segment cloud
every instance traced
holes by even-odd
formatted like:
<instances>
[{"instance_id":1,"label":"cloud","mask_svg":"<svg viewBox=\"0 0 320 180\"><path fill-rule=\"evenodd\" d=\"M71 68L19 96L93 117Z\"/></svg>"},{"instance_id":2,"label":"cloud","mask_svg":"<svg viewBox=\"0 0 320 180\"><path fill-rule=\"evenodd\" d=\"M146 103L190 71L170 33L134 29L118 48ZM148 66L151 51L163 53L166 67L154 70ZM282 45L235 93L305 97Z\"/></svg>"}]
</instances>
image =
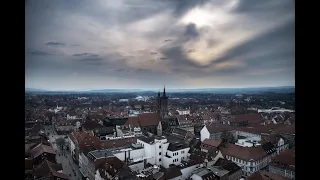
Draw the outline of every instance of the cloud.
<instances>
[{"instance_id":1,"label":"cloud","mask_svg":"<svg viewBox=\"0 0 320 180\"><path fill-rule=\"evenodd\" d=\"M60 42L47 42L46 45L51 46L64 46L67 44Z\"/></svg>"},{"instance_id":2,"label":"cloud","mask_svg":"<svg viewBox=\"0 0 320 180\"><path fill-rule=\"evenodd\" d=\"M94 57L98 57L100 55L88 53L82 53L80 54L73 54L73 56L80 57L90 57L90 58Z\"/></svg>"},{"instance_id":3,"label":"cloud","mask_svg":"<svg viewBox=\"0 0 320 180\"><path fill-rule=\"evenodd\" d=\"M112 2L102 0L90 1L62 1L58 0L41 3L29 0L26 4L26 47L34 51L29 51L26 58L27 72L33 72L32 76L26 75L27 81L34 81L41 76L42 80L36 80L41 86L55 86L43 81L44 77L51 78L48 72L55 72L57 80L63 79L63 75L75 72L82 72L77 81L69 84L76 87L87 84L107 84L108 79L120 87L128 85L120 80L124 78L131 80L140 86L155 87L159 84L171 84L177 87L231 86L233 85L252 86L264 83L277 85L294 83L294 2L290 0L277 1L273 0L259 2L251 0L165 0L161 1L151 0L120 0ZM106 77L96 79L96 83L84 83L89 79L95 79L94 77ZM49 69L54 63L56 68Z\"/></svg>"}]
</instances>

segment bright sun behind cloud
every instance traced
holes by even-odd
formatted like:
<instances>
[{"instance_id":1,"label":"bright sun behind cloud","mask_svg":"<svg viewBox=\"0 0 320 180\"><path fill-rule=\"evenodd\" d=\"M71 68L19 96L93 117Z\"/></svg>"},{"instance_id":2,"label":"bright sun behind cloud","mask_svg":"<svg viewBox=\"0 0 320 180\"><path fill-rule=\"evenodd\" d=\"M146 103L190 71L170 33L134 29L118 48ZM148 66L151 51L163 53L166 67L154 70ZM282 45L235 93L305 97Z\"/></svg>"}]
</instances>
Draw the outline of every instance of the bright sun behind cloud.
<instances>
[{"instance_id":1,"label":"bright sun behind cloud","mask_svg":"<svg viewBox=\"0 0 320 180\"><path fill-rule=\"evenodd\" d=\"M193 23L198 27L200 28L206 26L211 26L214 19L214 15L211 13L205 10L203 10L198 7L195 8L187 13L182 19L181 22L184 24L188 24Z\"/></svg>"}]
</instances>

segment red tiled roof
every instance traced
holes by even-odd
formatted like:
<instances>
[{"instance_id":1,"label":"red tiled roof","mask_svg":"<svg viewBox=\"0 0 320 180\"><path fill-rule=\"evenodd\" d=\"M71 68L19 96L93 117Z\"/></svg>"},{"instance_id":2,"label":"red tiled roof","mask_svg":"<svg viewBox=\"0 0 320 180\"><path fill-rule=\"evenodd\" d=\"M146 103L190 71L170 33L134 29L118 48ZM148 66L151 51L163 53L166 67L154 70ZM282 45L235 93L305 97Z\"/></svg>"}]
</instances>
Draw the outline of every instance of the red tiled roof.
<instances>
[{"instance_id":1,"label":"red tiled roof","mask_svg":"<svg viewBox=\"0 0 320 180\"><path fill-rule=\"evenodd\" d=\"M100 145L100 139L94 135L91 131L89 132L85 131L81 131L79 132L75 132L71 133L71 137L73 141L78 142L79 146L79 150L82 151L86 146L90 146L98 148Z\"/></svg>"},{"instance_id":2,"label":"red tiled roof","mask_svg":"<svg viewBox=\"0 0 320 180\"><path fill-rule=\"evenodd\" d=\"M129 144L134 143L138 140L137 139L136 137L131 137L129 138L124 138L111 140L107 140L101 141L100 148L103 149L107 149L114 148L123 147L127 145L131 145Z\"/></svg>"},{"instance_id":3,"label":"red tiled roof","mask_svg":"<svg viewBox=\"0 0 320 180\"><path fill-rule=\"evenodd\" d=\"M232 120L233 122L237 122L248 121L248 123L261 123L263 121L263 117L260 114L256 113L252 113L250 114L245 114L233 115L232 118L233 118Z\"/></svg>"},{"instance_id":4,"label":"red tiled roof","mask_svg":"<svg viewBox=\"0 0 320 180\"><path fill-rule=\"evenodd\" d=\"M30 152L31 155L35 158L37 157L43 153L45 153L56 154L54 150L51 146L43 145L45 144L40 143L40 144L33 148Z\"/></svg>"},{"instance_id":5,"label":"red tiled roof","mask_svg":"<svg viewBox=\"0 0 320 180\"><path fill-rule=\"evenodd\" d=\"M288 169L292 171L295 171L295 150L291 149L288 149L273 157L272 158L272 163L270 165L276 166L284 169Z\"/></svg>"},{"instance_id":6,"label":"red tiled roof","mask_svg":"<svg viewBox=\"0 0 320 180\"><path fill-rule=\"evenodd\" d=\"M133 117L129 117L125 124L125 125L129 125L129 124L133 126L139 126L139 120L138 116L131 116Z\"/></svg>"},{"instance_id":7,"label":"red tiled roof","mask_svg":"<svg viewBox=\"0 0 320 180\"><path fill-rule=\"evenodd\" d=\"M62 170L62 165L60 164L55 164L47 160L45 160L34 169L35 175L35 176L40 177L50 177L51 175L57 177L64 179L69 179L67 175L66 175L57 171Z\"/></svg>"},{"instance_id":8,"label":"red tiled roof","mask_svg":"<svg viewBox=\"0 0 320 180\"><path fill-rule=\"evenodd\" d=\"M211 133L220 132L232 130L231 128L232 128L231 126L227 124L215 123L211 123L211 125L206 126L209 132Z\"/></svg>"},{"instance_id":9,"label":"red tiled roof","mask_svg":"<svg viewBox=\"0 0 320 180\"><path fill-rule=\"evenodd\" d=\"M185 137L187 135L188 131L183 129L177 128L175 128L172 132L172 134L176 134L180 136Z\"/></svg>"},{"instance_id":10,"label":"red tiled roof","mask_svg":"<svg viewBox=\"0 0 320 180\"><path fill-rule=\"evenodd\" d=\"M277 132L291 134L295 134L295 123L291 124L293 125L284 125L277 129L276 130Z\"/></svg>"},{"instance_id":11,"label":"red tiled roof","mask_svg":"<svg viewBox=\"0 0 320 180\"><path fill-rule=\"evenodd\" d=\"M222 140L208 139L207 137L202 143L206 145L213 146L213 147L217 147L221 144Z\"/></svg>"},{"instance_id":12,"label":"red tiled roof","mask_svg":"<svg viewBox=\"0 0 320 180\"><path fill-rule=\"evenodd\" d=\"M139 114L138 117L140 122L140 126L154 126L158 125L161 120L160 116L158 115L160 114L154 113L142 113L144 114Z\"/></svg>"},{"instance_id":13,"label":"red tiled roof","mask_svg":"<svg viewBox=\"0 0 320 180\"><path fill-rule=\"evenodd\" d=\"M238 158L244 160L248 161L251 159L253 159L255 161L259 160L266 156L268 156L262 147L263 146L253 147L244 147L229 143L224 143L224 146L220 146L220 150L223 155L227 155Z\"/></svg>"}]
</instances>

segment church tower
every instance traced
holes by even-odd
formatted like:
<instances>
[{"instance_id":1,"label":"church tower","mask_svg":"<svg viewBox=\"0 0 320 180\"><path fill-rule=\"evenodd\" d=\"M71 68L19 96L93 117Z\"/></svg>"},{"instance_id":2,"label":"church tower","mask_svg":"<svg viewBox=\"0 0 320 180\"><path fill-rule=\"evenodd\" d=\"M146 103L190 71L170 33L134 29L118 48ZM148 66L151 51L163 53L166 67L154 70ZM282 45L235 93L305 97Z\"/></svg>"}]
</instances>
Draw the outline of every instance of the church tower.
<instances>
[{"instance_id":1,"label":"church tower","mask_svg":"<svg viewBox=\"0 0 320 180\"><path fill-rule=\"evenodd\" d=\"M157 127L157 134L158 136L162 136L162 125L160 120L159 123Z\"/></svg>"},{"instance_id":2,"label":"church tower","mask_svg":"<svg viewBox=\"0 0 320 180\"><path fill-rule=\"evenodd\" d=\"M160 92L158 93L157 100L157 113L163 118L168 115L168 97L166 95L165 86L163 90L162 96L160 96Z\"/></svg>"}]
</instances>

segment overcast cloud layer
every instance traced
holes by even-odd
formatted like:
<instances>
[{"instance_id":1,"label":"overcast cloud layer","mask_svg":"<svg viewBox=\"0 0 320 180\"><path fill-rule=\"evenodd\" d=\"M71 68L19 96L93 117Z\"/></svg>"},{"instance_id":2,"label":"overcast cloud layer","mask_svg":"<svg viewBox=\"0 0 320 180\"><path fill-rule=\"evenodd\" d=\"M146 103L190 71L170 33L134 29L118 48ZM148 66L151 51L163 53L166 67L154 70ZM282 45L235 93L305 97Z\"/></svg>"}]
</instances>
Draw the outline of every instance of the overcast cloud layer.
<instances>
[{"instance_id":1,"label":"overcast cloud layer","mask_svg":"<svg viewBox=\"0 0 320 180\"><path fill-rule=\"evenodd\" d=\"M164 84L169 88L183 88L273 86L294 85L294 27L295 17L293 0L154 0L56 0L52 1L30 0L26 2L26 87L52 90L61 89L67 90L76 89L125 88L162 88Z\"/></svg>"}]
</instances>

